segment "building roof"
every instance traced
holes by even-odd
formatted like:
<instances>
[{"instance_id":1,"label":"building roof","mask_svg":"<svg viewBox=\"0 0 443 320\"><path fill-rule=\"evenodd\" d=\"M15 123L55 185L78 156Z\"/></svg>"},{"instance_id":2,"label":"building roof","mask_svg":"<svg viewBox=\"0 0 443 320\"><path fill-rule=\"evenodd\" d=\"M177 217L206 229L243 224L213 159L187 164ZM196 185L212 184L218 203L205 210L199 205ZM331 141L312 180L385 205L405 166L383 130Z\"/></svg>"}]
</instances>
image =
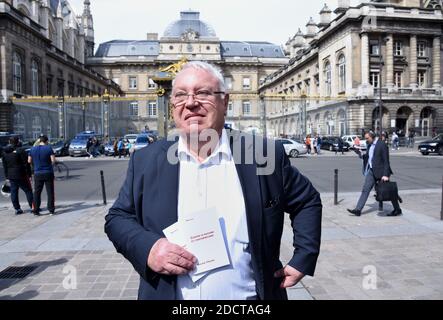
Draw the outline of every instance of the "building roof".
<instances>
[{"instance_id":1,"label":"building roof","mask_svg":"<svg viewBox=\"0 0 443 320\"><path fill-rule=\"evenodd\" d=\"M133 40L114 40L100 44L94 57L108 57L131 56L158 56L160 43L159 41L151 41L145 40L141 41ZM220 42L220 44L222 57L235 57L233 56L246 57L273 58L284 58L285 56L281 47L272 43L264 42L251 42L229 41Z\"/></svg>"},{"instance_id":2,"label":"building roof","mask_svg":"<svg viewBox=\"0 0 443 320\"><path fill-rule=\"evenodd\" d=\"M222 41L221 44L221 53L223 57L232 57L236 56L243 57L250 57L273 58L284 58L285 56L283 51L281 47L277 45L267 42L252 42L230 41Z\"/></svg>"},{"instance_id":3,"label":"building roof","mask_svg":"<svg viewBox=\"0 0 443 320\"><path fill-rule=\"evenodd\" d=\"M180 19L173 22L167 27L164 33L163 37L168 38L181 38L182 36L190 31L195 33L197 38L217 38L216 34L213 28L207 23L200 20L200 13L197 11L188 10L190 11L184 11L180 13Z\"/></svg>"},{"instance_id":4,"label":"building roof","mask_svg":"<svg viewBox=\"0 0 443 320\"><path fill-rule=\"evenodd\" d=\"M144 40L140 41L132 40L114 40L100 44L95 55L97 57L108 57L131 56L157 56L159 53L159 41L152 41Z\"/></svg>"}]
</instances>

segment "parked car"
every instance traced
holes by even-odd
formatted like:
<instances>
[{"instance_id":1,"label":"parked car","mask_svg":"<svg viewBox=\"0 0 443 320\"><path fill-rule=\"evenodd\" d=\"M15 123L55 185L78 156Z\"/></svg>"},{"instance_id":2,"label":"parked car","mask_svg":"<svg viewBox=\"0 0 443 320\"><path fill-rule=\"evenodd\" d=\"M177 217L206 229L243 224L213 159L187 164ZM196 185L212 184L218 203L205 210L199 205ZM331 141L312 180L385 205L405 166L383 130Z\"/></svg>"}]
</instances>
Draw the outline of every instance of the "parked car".
<instances>
[{"instance_id":1,"label":"parked car","mask_svg":"<svg viewBox=\"0 0 443 320\"><path fill-rule=\"evenodd\" d=\"M321 149L323 149L331 151L338 151L338 142L341 138L337 136L323 136L322 139ZM346 142L342 140L343 144L343 151L349 151L349 144Z\"/></svg>"},{"instance_id":2,"label":"parked car","mask_svg":"<svg viewBox=\"0 0 443 320\"><path fill-rule=\"evenodd\" d=\"M134 144L135 143L138 136L138 134L126 134L123 139L124 141L128 141L132 144Z\"/></svg>"},{"instance_id":3,"label":"parked car","mask_svg":"<svg viewBox=\"0 0 443 320\"><path fill-rule=\"evenodd\" d=\"M104 152L103 152L105 156L113 156L114 154L114 147L113 143L108 143L104 145Z\"/></svg>"},{"instance_id":4,"label":"parked car","mask_svg":"<svg viewBox=\"0 0 443 320\"><path fill-rule=\"evenodd\" d=\"M139 135L138 135L135 142L133 146L133 151L136 151L141 149L149 145L149 139L150 135L146 134L141 134Z\"/></svg>"},{"instance_id":5,"label":"parked car","mask_svg":"<svg viewBox=\"0 0 443 320\"><path fill-rule=\"evenodd\" d=\"M423 155L427 155L430 153L436 153L440 155L443 155L443 133L442 133L433 138L433 139L425 141L419 144L418 149Z\"/></svg>"},{"instance_id":6,"label":"parked car","mask_svg":"<svg viewBox=\"0 0 443 320\"><path fill-rule=\"evenodd\" d=\"M346 135L342 137L342 140L348 144L350 149L355 149L356 147L360 149L361 150L366 150L367 148L366 142L362 137L355 135ZM354 142L357 137L359 138L360 142L360 143L357 147L354 143Z\"/></svg>"},{"instance_id":7,"label":"parked car","mask_svg":"<svg viewBox=\"0 0 443 320\"><path fill-rule=\"evenodd\" d=\"M50 144L54 152L55 156L60 157L65 156L69 156L69 149L70 141L58 140L60 141L55 141Z\"/></svg>"},{"instance_id":8,"label":"parked car","mask_svg":"<svg viewBox=\"0 0 443 320\"><path fill-rule=\"evenodd\" d=\"M158 131L156 130L148 130L141 133L142 134L146 134L154 139L154 142L158 140Z\"/></svg>"},{"instance_id":9,"label":"parked car","mask_svg":"<svg viewBox=\"0 0 443 320\"><path fill-rule=\"evenodd\" d=\"M283 144L285 151L287 155L293 158L295 158L299 157L299 155L307 154L307 149L306 145L291 139L277 139L277 141L281 141Z\"/></svg>"},{"instance_id":10,"label":"parked car","mask_svg":"<svg viewBox=\"0 0 443 320\"><path fill-rule=\"evenodd\" d=\"M71 157L88 155L87 145L88 139L95 137L100 141L101 139L101 135L97 135L94 131L85 131L76 135L72 140L69 146L69 154Z\"/></svg>"}]
</instances>

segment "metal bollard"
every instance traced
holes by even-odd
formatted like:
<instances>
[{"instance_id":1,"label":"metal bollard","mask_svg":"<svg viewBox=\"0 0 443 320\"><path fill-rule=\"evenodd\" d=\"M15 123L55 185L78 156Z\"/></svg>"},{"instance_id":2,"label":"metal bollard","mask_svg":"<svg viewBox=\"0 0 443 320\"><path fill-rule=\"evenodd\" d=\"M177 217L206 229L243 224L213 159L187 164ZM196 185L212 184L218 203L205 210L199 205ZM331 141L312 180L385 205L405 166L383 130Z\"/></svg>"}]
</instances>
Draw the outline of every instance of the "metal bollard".
<instances>
[{"instance_id":1,"label":"metal bollard","mask_svg":"<svg viewBox=\"0 0 443 320\"><path fill-rule=\"evenodd\" d=\"M103 200L103 204L105 205L107 204L106 195L105 185L104 176L103 170L100 171L101 180L102 192Z\"/></svg>"},{"instance_id":2,"label":"metal bollard","mask_svg":"<svg viewBox=\"0 0 443 320\"><path fill-rule=\"evenodd\" d=\"M334 172L334 205L338 205L338 169L335 169Z\"/></svg>"}]
</instances>

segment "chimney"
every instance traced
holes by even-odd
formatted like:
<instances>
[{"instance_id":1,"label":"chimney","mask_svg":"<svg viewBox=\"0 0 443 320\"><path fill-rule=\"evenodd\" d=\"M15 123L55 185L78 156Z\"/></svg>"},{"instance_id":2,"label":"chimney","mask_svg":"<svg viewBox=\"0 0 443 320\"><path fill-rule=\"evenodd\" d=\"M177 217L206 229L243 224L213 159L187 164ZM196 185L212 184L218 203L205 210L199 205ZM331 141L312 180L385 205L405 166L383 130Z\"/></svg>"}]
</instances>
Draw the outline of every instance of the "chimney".
<instances>
[{"instance_id":1,"label":"chimney","mask_svg":"<svg viewBox=\"0 0 443 320\"><path fill-rule=\"evenodd\" d=\"M337 15L339 15L347 11L348 8L349 10L350 4L350 0L338 0L338 5L334 12Z\"/></svg>"},{"instance_id":2,"label":"chimney","mask_svg":"<svg viewBox=\"0 0 443 320\"><path fill-rule=\"evenodd\" d=\"M306 26L306 35L303 37L305 38L307 42L309 42L314 38L317 33L317 25L313 19L312 17L311 17Z\"/></svg>"},{"instance_id":3,"label":"chimney","mask_svg":"<svg viewBox=\"0 0 443 320\"><path fill-rule=\"evenodd\" d=\"M302 47L306 44L305 43L304 35L300 28L299 28L297 33L296 34L294 38L294 47L298 47L296 48Z\"/></svg>"},{"instance_id":4,"label":"chimney","mask_svg":"<svg viewBox=\"0 0 443 320\"><path fill-rule=\"evenodd\" d=\"M325 2L325 4L323 8L320 12L320 22L318 25L319 28L323 28L329 25L332 20L331 14L332 12L329 8Z\"/></svg>"},{"instance_id":5,"label":"chimney","mask_svg":"<svg viewBox=\"0 0 443 320\"><path fill-rule=\"evenodd\" d=\"M147 33L147 40L150 41L157 41L158 39L158 33Z\"/></svg>"}]
</instances>

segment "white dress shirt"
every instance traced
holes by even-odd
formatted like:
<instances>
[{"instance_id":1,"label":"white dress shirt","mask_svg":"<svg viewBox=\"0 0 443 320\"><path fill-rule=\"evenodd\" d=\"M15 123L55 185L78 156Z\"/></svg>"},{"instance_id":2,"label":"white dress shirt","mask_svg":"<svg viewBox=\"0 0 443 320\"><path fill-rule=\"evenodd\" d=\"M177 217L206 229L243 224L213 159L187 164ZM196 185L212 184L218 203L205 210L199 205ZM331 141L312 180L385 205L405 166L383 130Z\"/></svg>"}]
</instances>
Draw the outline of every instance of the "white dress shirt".
<instances>
[{"instance_id":1,"label":"white dress shirt","mask_svg":"<svg viewBox=\"0 0 443 320\"><path fill-rule=\"evenodd\" d=\"M370 149L369 150L369 154L368 163L371 169L373 168L372 164L374 153L375 148L377 141L378 143L378 138L376 138L371 145Z\"/></svg>"},{"instance_id":2,"label":"white dress shirt","mask_svg":"<svg viewBox=\"0 0 443 320\"><path fill-rule=\"evenodd\" d=\"M178 204L178 220L182 219L204 209L215 208L221 223L231 263L230 265L210 271L202 278L194 283L188 275L177 276L177 298L185 300L243 300L256 298L256 284L253 276L249 243L245 204L242 190L231 151L226 131L223 129L221 138L215 150L204 162L200 163L189 152L185 141L180 137L178 145L178 155L180 163Z\"/></svg>"}]
</instances>

